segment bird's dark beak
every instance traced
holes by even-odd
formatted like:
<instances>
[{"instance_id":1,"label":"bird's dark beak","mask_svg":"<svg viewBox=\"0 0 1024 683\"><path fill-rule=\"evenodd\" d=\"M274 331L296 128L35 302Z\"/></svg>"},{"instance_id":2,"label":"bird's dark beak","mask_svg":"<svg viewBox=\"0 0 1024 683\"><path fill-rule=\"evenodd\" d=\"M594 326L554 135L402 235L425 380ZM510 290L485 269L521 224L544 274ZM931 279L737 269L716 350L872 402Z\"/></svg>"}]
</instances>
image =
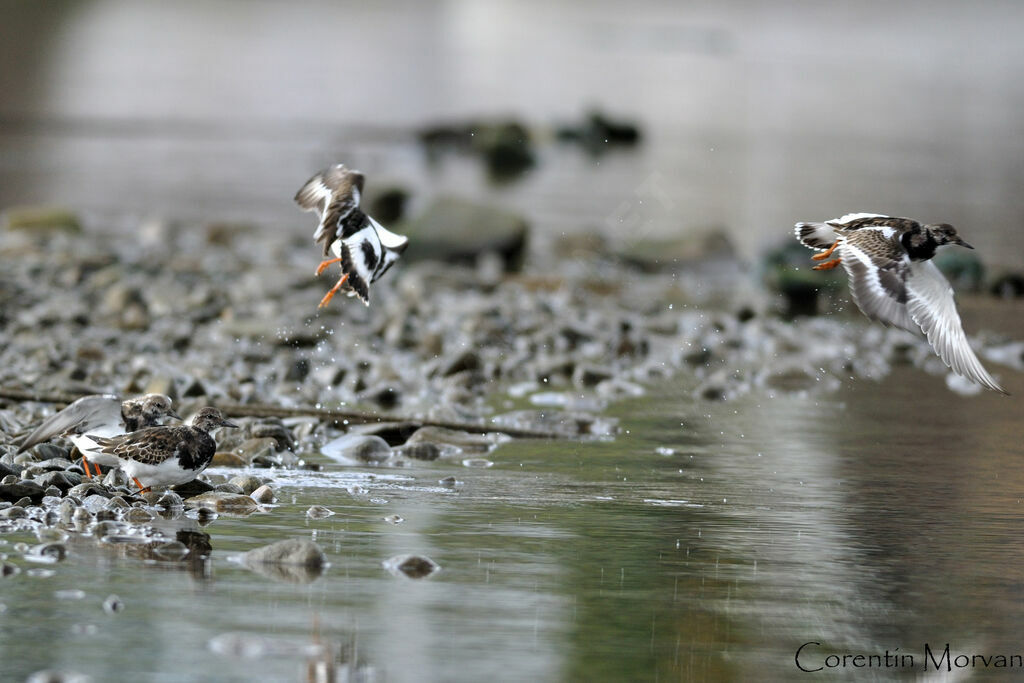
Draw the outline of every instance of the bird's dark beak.
<instances>
[{"instance_id":1,"label":"bird's dark beak","mask_svg":"<svg viewBox=\"0 0 1024 683\"><path fill-rule=\"evenodd\" d=\"M173 411L168 411L167 416L180 421L183 419L175 412Z\"/></svg>"},{"instance_id":2,"label":"bird's dark beak","mask_svg":"<svg viewBox=\"0 0 1024 683\"><path fill-rule=\"evenodd\" d=\"M956 244L965 247L969 249L973 249L975 248L961 239L958 238L956 241Z\"/></svg>"},{"instance_id":3,"label":"bird's dark beak","mask_svg":"<svg viewBox=\"0 0 1024 683\"><path fill-rule=\"evenodd\" d=\"M220 424L221 426L231 428L238 428L237 424L233 423L226 419L223 419Z\"/></svg>"}]
</instances>

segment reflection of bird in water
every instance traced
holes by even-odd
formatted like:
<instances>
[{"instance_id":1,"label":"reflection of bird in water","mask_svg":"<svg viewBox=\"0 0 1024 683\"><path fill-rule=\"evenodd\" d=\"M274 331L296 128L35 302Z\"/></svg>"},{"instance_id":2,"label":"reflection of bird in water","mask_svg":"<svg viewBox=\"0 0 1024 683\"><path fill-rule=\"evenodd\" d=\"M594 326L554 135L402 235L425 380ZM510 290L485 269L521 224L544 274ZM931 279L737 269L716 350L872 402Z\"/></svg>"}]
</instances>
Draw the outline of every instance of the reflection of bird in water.
<instances>
[{"instance_id":1,"label":"reflection of bird in water","mask_svg":"<svg viewBox=\"0 0 1024 683\"><path fill-rule=\"evenodd\" d=\"M350 296L358 296L365 304L369 305L369 285L385 274L409 244L406 237L390 232L359 208L364 182L363 174L339 164L319 172L305 183L295 196L295 200L303 210L318 212L320 220L314 235L315 241L322 244L324 257L333 252L335 258L322 261L315 272L319 276L329 265L341 262L342 275L332 289L321 300L319 307L326 306L340 289Z\"/></svg>"},{"instance_id":2,"label":"reflection of bird in water","mask_svg":"<svg viewBox=\"0 0 1024 683\"><path fill-rule=\"evenodd\" d=\"M914 220L859 212L821 223L799 223L794 227L797 238L805 246L823 252L811 258L822 262L813 270L827 270L842 264L849 277L852 296L862 312L870 318L917 333L923 331L935 352L956 373L990 389L1006 394L983 366L970 347L956 309L951 286L931 260L940 246L957 245L973 248L959 237L955 229L947 224L923 225ZM836 257L824 262L837 251Z\"/></svg>"},{"instance_id":3,"label":"reflection of bird in water","mask_svg":"<svg viewBox=\"0 0 1024 683\"><path fill-rule=\"evenodd\" d=\"M205 407L196 414L190 426L151 427L113 438L95 437L96 441L105 453L116 458L119 465L144 493L155 485L168 486L192 481L208 466L216 450L216 444L210 433L220 427L233 427L237 426L224 418L219 410L213 407Z\"/></svg>"},{"instance_id":4,"label":"reflection of bird in water","mask_svg":"<svg viewBox=\"0 0 1024 683\"><path fill-rule=\"evenodd\" d=\"M119 463L116 458L104 453L92 437L115 437L144 428L158 426L165 417L180 418L172 409L171 399L164 394L147 394L143 396L122 401L117 395L90 395L78 399L48 418L23 440L18 450L18 454L37 444L59 435L69 437L82 454L82 465L87 477L91 477L89 463L86 456L94 463L96 473L101 474L98 465L115 466Z\"/></svg>"}]
</instances>

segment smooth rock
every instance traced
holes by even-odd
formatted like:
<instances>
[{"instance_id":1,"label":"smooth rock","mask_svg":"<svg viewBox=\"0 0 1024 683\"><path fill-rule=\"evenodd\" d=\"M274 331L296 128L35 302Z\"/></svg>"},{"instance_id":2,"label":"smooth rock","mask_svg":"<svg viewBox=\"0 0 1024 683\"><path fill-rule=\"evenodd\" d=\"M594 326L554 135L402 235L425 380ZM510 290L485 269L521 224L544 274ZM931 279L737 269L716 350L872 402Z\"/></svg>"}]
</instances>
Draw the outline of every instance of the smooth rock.
<instances>
[{"instance_id":1,"label":"smooth rock","mask_svg":"<svg viewBox=\"0 0 1024 683\"><path fill-rule=\"evenodd\" d=\"M383 566L394 575L415 579L425 578L439 571L441 567L429 557L417 555L397 555L383 562Z\"/></svg>"},{"instance_id":2,"label":"smooth rock","mask_svg":"<svg viewBox=\"0 0 1024 683\"><path fill-rule=\"evenodd\" d=\"M184 506L189 509L200 508L207 509L214 512L241 515L250 514L258 509L256 502L248 496L236 494L212 491L184 499Z\"/></svg>"},{"instance_id":3,"label":"smooth rock","mask_svg":"<svg viewBox=\"0 0 1024 683\"><path fill-rule=\"evenodd\" d=\"M311 519L323 519L337 514L325 506L320 505L312 505L306 512L306 516Z\"/></svg>"},{"instance_id":4,"label":"smooth rock","mask_svg":"<svg viewBox=\"0 0 1024 683\"><path fill-rule=\"evenodd\" d=\"M465 452L474 452L487 453L493 446L494 442L489 436L433 426L424 426L418 430L408 439L407 444L412 444L424 442L454 446Z\"/></svg>"},{"instance_id":5,"label":"smooth rock","mask_svg":"<svg viewBox=\"0 0 1024 683\"><path fill-rule=\"evenodd\" d=\"M304 539L287 539L249 551L242 556L243 562L246 566L261 564L280 564L295 565L312 568L322 568L326 563L326 556L319 546L314 542Z\"/></svg>"},{"instance_id":6,"label":"smooth rock","mask_svg":"<svg viewBox=\"0 0 1024 683\"><path fill-rule=\"evenodd\" d=\"M182 484L175 485L169 488L169 491L173 491L183 498L189 498L213 491L214 487L209 483L199 479L195 479L190 482Z\"/></svg>"},{"instance_id":7,"label":"smooth rock","mask_svg":"<svg viewBox=\"0 0 1024 683\"><path fill-rule=\"evenodd\" d=\"M0 500L4 500L12 502L19 500L24 497L28 497L35 503L39 503L45 494L45 487L34 481L28 480L24 480L16 483L0 484Z\"/></svg>"},{"instance_id":8,"label":"smooth rock","mask_svg":"<svg viewBox=\"0 0 1024 683\"><path fill-rule=\"evenodd\" d=\"M246 440L241 445L234 449L234 453L240 456L247 463L251 462L255 459L261 457L273 456L278 450L278 443L277 439L270 437L260 437Z\"/></svg>"},{"instance_id":9,"label":"smooth rock","mask_svg":"<svg viewBox=\"0 0 1024 683\"><path fill-rule=\"evenodd\" d=\"M481 254L492 252L501 255L507 272L520 270L523 262L528 232L528 223L521 216L495 207L449 198L436 199L421 216L401 226L401 231L410 237L410 243L402 258L408 260L427 259L474 265Z\"/></svg>"},{"instance_id":10,"label":"smooth rock","mask_svg":"<svg viewBox=\"0 0 1024 683\"><path fill-rule=\"evenodd\" d=\"M252 475L237 475L229 479L227 483L238 486L244 494L248 495L264 484L263 480L259 477Z\"/></svg>"},{"instance_id":11,"label":"smooth rock","mask_svg":"<svg viewBox=\"0 0 1024 683\"><path fill-rule=\"evenodd\" d=\"M244 467L251 463L247 459L240 455L230 452L216 452L209 466L214 467Z\"/></svg>"},{"instance_id":12,"label":"smooth rock","mask_svg":"<svg viewBox=\"0 0 1024 683\"><path fill-rule=\"evenodd\" d=\"M261 485L249 494L252 499L258 503L263 504L273 503L275 500L273 489L267 485Z\"/></svg>"},{"instance_id":13,"label":"smooth rock","mask_svg":"<svg viewBox=\"0 0 1024 683\"><path fill-rule=\"evenodd\" d=\"M392 455L390 447L384 439L376 436L353 434L347 434L324 444L319 451L327 457L346 464L359 463L378 463L389 459Z\"/></svg>"},{"instance_id":14,"label":"smooth rock","mask_svg":"<svg viewBox=\"0 0 1024 683\"><path fill-rule=\"evenodd\" d=\"M432 461L437 459L441 456L441 451L440 447L433 443L425 441L419 441L421 442L409 443L394 450L396 455L413 459L425 461Z\"/></svg>"}]
</instances>

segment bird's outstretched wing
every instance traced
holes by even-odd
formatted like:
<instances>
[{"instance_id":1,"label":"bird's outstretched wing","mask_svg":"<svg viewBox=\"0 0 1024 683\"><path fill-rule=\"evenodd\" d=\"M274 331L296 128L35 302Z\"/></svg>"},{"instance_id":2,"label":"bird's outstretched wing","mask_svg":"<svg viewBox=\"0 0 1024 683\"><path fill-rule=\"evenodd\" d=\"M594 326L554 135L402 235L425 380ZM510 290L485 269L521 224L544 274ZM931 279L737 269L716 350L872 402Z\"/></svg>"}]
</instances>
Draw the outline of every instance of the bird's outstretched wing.
<instances>
[{"instance_id":1,"label":"bird's outstretched wing","mask_svg":"<svg viewBox=\"0 0 1024 683\"><path fill-rule=\"evenodd\" d=\"M872 236L868 233L860 233L857 239L842 239L839 249L841 261L849 277L850 291L855 302L863 313L869 318L919 334L920 330L907 309L908 294L906 281L911 269L909 258L894 259L875 253L871 248Z\"/></svg>"},{"instance_id":2,"label":"bird's outstretched wing","mask_svg":"<svg viewBox=\"0 0 1024 683\"><path fill-rule=\"evenodd\" d=\"M359 205L365 180L362 173L347 168L341 164L337 164L316 174L305 183L295 196L296 203L305 210L319 212L320 220L313 239L322 244L324 256L328 254L332 243L337 239L340 225Z\"/></svg>"},{"instance_id":3,"label":"bird's outstretched wing","mask_svg":"<svg viewBox=\"0 0 1024 683\"><path fill-rule=\"evenodd\" d=\"M106 425L121 423L121 399L115 395L93 395L79 398L60 411L49 417L27 436L21 443L17 452L20 453L38 444L60 435L69 435L82 434Z\"/></svg>"},{"instance_id":4,"label":"bird's outstretched wing","mask_svg":"<svg viewBox=\"0 0 1024 683\"><path fill-rule=\"evenodd\" d=\"M970 347L954 302L953 291L948 282L931 260L912 263L906 280L907 298L906 306L910 315L924 332L930 344L943 361L956 373L997 392L1007 394L987 371Z\"/></svg>"}]
</instances>

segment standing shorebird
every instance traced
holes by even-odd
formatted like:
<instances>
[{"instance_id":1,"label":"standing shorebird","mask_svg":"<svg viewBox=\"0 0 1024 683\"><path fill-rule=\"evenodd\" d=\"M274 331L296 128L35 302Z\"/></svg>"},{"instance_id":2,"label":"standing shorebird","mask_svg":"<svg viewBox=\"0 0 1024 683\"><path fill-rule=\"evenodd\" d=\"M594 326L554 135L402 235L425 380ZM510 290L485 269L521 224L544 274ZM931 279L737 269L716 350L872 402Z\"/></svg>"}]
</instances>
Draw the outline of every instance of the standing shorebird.
<instances>
[{"instance_id":1,"label":"standing shorebird","mask_svg":"<svg viewBox=\"0 0 1024 683\"><path fill-rule=\"evenodd\" d=\"M318 276L331 264L341 262L342 275L334 286L321 300L318 307L325 307L340 289L350 296L357 296L369 306L369 284L383 276L399 257L408 245L408 238L389 231L359 208L364 182L363 174L339 164L318 173L305 183L295 196L295 200L302 209L319 213L320 219L313 240L322 244L324 257L333 252L335 258L322 261L314 273Z\"/></svg>"},{"instance_id":2,"label":"standing shorebird","mask_svg":"<svg viewBox=\"0 0 1024 683\"><path fill-rule=\"evenodd\" d=\"M911 219L856 212L822 223L799 222L795 227L796 236L803 245L822 252L811 257L821 262L813 270L827 270L842 264L849 277L852 296L860 309L867 317L917 333L923 332L936 353L957 374L997 392L1007 394L985 369L969 345L956 309L951 286L931 260L940 246L957 245L974 249L959 237L953 226L946 224L922 224ZM825 262L837 251L839 255Z\"/></svg>"},{"instance_id":3,"label":"standing shorebird","mask_svg":"<svg viewBox=\"0 0 1024 683\"><path fill-rule=\"evenodd\" d=\"M210 464L216 450L216 444L210 433L221 427L238 427L223 417L220 411L213 407L205 407L196 414L190 425L152 427L111 438L95 437L95 441L104 453L116 459L117 463L144 493L155 485L168 486L192 481Z\"/></svg>"},{"instance_id":4,"label":"standing shorebird","mask_svg":"<svg viewBox=\"0 0 1024 683\"><path fill-rule=\"evenodd\" d=\"M181 419L172 409L171 399L164 394L150 394L122 401L117 395L88 395L78 399L48 418L26 437L19 446L18 454L35 445L57 436L68 436L82 454L82 465L87 477L91 478L89 459L93 462L97 475L101 474L99 465L116 466L118 461L102 452L93 437L114 437L143 428L158 426L165 417Z\"/></svg>"}]
</instances>

